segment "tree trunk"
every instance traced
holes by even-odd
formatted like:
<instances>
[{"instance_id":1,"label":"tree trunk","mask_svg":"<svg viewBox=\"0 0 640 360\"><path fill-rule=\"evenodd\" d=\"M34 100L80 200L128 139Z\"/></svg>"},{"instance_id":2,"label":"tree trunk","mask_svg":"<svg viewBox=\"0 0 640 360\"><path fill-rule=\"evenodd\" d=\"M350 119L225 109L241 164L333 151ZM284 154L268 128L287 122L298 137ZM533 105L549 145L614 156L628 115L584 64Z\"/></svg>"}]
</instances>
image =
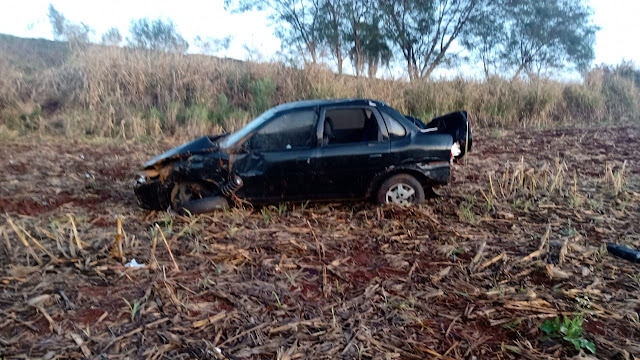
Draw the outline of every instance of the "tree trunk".
<instances>
[{"instance_id":1,"label":"tree trunk","mask_svg":"<svg viewBox=\"0 0 640 360\"><path fill-rule=\"evenodd\" d=\"M420 78L424 79L425 78L429 78L432 73L437 67L439 64L440 63L433 62L426 71L422 74L420 74Z\"/></svg>"},{"instance_id":2,"label":"tree trunk","mask_svg":"<svg viewBox=\"0 0 640 360\"><path fill-rule=\"evenodd\" d=\"M341 75L343 74L343 63L342 52L340 46L339 42L334 49L336 58L338 74Z\"/></svg>"},{"instance_id":3,"label":"tree trunk","mask_svg":"<svg viewBox=\"0 0 640 360\"><path fill-rule=\"evenodd\" d=\"M353 34L354 38L354 65L356 73L356 77L360 77L362 69L362 64L361 51L360 47L358 34L354 30Z\"/></svg>"},{"instance_id":4,"label":"tree trunk","mask_svg":"<svg viewBox=\"0 0 640 360\"><path fill-rule=\"evenodd\" d=\"M412 63L411 61L408 57L407 59L407 70L409 77L409 81L411 82L415 79L413 78Z\"/></svg>"},{"instance_id":5,"label":"tree trunk","mask_svg":"<svg viewBox=\"0 0 640 360\"><path fill-rule=\"evenodd\" d=\"M364 66L363 66L362 62L362 57L358 48L355 49L354 61L354 65L356 73L356 77L360 77L362 74Z\"/></svg>"},{"instance_id":6,"label":"tree trunk","mask_svg":"<svg viewBox=\"0 0 640 360\"><path fill-rule=\"evenodd\" d=\"M311 46L308 46L310 54L312 58L312 62L314 65L317 64L317 58L316 51L315 47Z\"/></svg>"},{"instance_id":7,"label":"tree trunk","mask_svg":"<svg viewBox=\"0 0 640 360\"><path fill-rule=\"evenodd\" d=\"M487 63L487 62L483 57L483 68L486 80L489 80L490 75Z\"/></svg>"},{"instance_id":8,"label":"tree trunk","mask_svg":"<svg viewBox=\"0 0 640 360\"><path fill-rule=\"evenodd\" d=\"M525 64L520 64L520 65L511 80L512 81L516 80L519 76L521 72L524 68Z\"/></svg>"},{"instance_id":9,"label":"tree trunk","mask_svg":"<svg viewBox=\"0 0 640 360\"><path fill-rule=\"evenodd\" d=\"M368 74L369 78L374 79L376 76L378 68L378 59L370 59L368 65Z\"/></svg>"}]
</instances>

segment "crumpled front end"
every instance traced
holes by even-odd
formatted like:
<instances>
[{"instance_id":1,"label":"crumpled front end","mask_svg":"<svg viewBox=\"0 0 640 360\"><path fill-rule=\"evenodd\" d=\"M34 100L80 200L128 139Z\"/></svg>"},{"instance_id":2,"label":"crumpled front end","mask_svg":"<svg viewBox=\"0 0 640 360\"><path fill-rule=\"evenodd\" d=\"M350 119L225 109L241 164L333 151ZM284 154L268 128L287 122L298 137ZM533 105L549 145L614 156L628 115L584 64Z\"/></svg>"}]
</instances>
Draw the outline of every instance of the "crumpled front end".
<instances>
[{"instance_id":1,"label":"crumpled front end","mask_svg":"<svg viewBox=\"0 0 640 360\"><path fill-rule=\"evenodd\" d=\"M164 153L157 156L145 164L145 169L157 168L165 162L183 159L195 154L211 153L219 150L218 140L225 135L217 135L215 136L204 136L169 150Z\"/></svg>"},{"instance_id":2,"label":"crumpled front end","mask_svg":"<svg viewBox=\"0 0 640 360\"><path fill-rule=\"evenodd\" d=\"M180 212L183 208L187 208L193 201L199 200L197 209L202 209L207 205L219 207L242 184L242 180L230 173L229 154L220 150L212 137L203 137L170 150L148 162L140 173L135 185L134 191L140 206L150 210L166 210L170 207L174 210ZM212 201L206 200L221 197L223 198Z\"/></svg>"},{"instance_id":3,"label":"crumpled front end","mask_svg":"<svg viewBox=\"0 0 640 360\"><path fill-rule=\"evenodd\" d=\"M138 173L134 189L138 204L144 209L153 210L167 210L171 205L171 193L174 187L174 179L173 175L174 167L176 161L170 162L166 162L160 163L156 163L152 165L148 165Z\"/></svg>"},{"instance_id":4,"label":"crumpled front end","mask_svg":"<svg viewBox=\"0 0 640 360\"><path fill-rule=\"evenodd\" d=\"M142 208L150 210L167 210L170 206L170 198L171 190L173 187L173 183L167 182L162 182L156 179L148 181L142 177L136 183L134 190L138 203Z\"/></svg>"}]
</instances>

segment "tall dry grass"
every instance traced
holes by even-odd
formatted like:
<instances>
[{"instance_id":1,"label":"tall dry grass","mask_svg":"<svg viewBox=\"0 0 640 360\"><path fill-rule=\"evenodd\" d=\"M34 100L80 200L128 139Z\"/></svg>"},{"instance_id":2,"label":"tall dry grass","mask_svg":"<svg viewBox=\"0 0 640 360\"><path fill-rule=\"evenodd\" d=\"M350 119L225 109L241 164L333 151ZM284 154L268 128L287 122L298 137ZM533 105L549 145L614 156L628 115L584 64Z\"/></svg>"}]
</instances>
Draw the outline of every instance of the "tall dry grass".
<instances>
[{"instance_id":1,"label":"tall dry grass","mask_svg":"<svg viewBox=\"0 0 640 360\"><path fill-rule=\"evenodd\" d=\"M28 58L37 66L21 67L15 52L9 57L3 50L0 58L0 130L22 133L34 132L72 136L95 136L133 138L154 137L164 135L191 136L237 129L258 113L275 104L304 99L362 97L383 100L401 111L427 120L433 116L460 109L467 109L475 125L488 127L549 126L637 121L640 110L640 72L628 64L614 68L600 67L589 72L582 83L567 83L542 79L530 81L510 81L497 77L482 81L460 79L408 83L404 81L357 78L346 75L340 76L321 66L296 69L275 63L254 63L196 55L157 53L114 47L89 46L82 49L65 52L64 59L46 59L47 49L29 52L30 57L42 56L41 62Z\"/></svg>"}]
</instances>

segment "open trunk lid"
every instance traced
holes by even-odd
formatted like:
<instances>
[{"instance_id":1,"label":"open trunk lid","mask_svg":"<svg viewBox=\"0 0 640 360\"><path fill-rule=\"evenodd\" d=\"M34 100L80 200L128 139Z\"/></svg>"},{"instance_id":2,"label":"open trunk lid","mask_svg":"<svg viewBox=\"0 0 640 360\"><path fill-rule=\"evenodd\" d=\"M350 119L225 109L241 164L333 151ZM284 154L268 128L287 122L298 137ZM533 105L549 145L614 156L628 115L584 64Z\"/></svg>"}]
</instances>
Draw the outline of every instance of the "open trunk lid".
<instances>
[{"instance_id":1,"label":"open trunk lid","mask_svg":"<svg viewBox=\"0 0 640 360\"><path fill-rule=\"evenodd\" d=\"M425 125L418 119L411 118L417 126L421 128L420 131L424 133L433 132L447 134L452 136L454 144L458 144L460 152L455 158L462 158L467 152L471 151L472 145L472 129L470 121L468 119L466 111L459 111L433 118L430 122Z\"/></svg>"}]
</instances>

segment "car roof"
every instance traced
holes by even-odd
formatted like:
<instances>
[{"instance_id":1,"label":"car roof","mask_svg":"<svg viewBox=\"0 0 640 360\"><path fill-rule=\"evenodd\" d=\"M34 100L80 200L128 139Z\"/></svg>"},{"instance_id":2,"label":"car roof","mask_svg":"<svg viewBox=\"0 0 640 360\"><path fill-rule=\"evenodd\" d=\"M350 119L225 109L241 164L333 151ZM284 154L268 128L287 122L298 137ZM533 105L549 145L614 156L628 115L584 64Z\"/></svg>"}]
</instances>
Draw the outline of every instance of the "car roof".
<instances>
[{"instance_id":1,"label":"car roof","mask_svg":"<svg viewBox=\"0 0 640 360\"><path fill-rule=\"evenodd\" d=\"M276 106L273 110L277 112L287 111L289 110L307 108L320 106L343 105L370 105L371 102L377 106L387 106L384 102L379 101L370 99L317 99L313 100L306 100L287 103Z\"/></svg>"}]
</instances>

